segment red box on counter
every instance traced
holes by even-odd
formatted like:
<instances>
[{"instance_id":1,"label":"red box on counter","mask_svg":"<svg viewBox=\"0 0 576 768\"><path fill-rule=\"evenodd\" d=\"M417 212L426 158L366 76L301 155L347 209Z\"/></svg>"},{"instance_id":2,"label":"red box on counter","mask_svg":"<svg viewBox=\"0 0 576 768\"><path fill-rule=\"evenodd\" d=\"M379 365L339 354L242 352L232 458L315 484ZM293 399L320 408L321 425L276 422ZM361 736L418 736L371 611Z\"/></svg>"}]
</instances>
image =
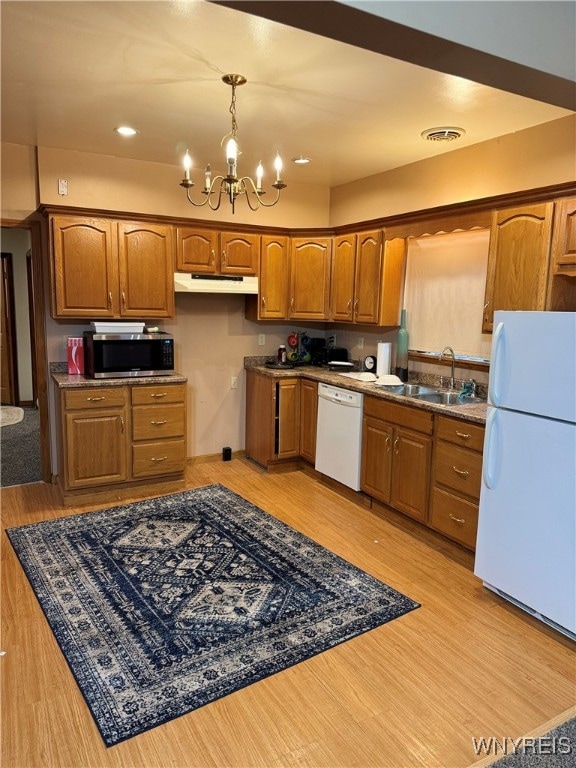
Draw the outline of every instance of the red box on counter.
<instances>
[{"instance_id":1,"label":"red box on counter","mask_svg":"<svg viewBox=\"0 0 576 768\"><path fill-rule=\"evenodd\" d=\"M68 374L84 374L84 356L83 337L68 337L67 342L67 352Z\"/></svg>"}]
</instances>

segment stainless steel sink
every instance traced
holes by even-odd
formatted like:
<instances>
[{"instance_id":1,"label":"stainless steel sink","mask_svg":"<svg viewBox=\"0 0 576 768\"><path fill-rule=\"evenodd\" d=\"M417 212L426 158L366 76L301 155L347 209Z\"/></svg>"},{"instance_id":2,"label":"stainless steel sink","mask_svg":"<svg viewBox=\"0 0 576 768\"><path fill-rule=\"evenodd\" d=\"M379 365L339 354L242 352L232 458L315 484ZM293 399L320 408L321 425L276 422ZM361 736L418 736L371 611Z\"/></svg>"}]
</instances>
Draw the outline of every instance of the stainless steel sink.
<instances>
[{"instance_id":1,"label":"stainless steel sink","mask_svg":"<svg viewBox=\"0 0 576 768\"><path fill-rule=\"evenodd\" d=\"M416 384L381 385L376 384L376 386L389 393L412 397L430 394L437 394L438 390L434 388Z\"/></svg>"},{"instance_id":2,"label":"stainless steel sink","mask_svg":"<svg viewBox=\"0 0 576 768\"><path fill-rule=\"evenodd\" d=\"M463 396L458 392L452 391L448 392L434 391L436 392L422 393L418 393L411 395L417 399L432 403L447 405L465 405L483 402L481 398L470 396Z\"/></svg>"}]
</instances>

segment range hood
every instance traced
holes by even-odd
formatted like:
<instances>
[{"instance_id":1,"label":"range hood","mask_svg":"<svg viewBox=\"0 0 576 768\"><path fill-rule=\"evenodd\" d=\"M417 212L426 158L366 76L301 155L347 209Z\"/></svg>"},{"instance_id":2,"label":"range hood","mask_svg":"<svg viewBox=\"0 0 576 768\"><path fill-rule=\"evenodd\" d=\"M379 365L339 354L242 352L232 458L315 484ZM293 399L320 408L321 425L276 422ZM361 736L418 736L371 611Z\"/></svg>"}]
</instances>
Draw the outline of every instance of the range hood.
<instances>
[{"instance_id":1,"label":"range hood","mask_svg":"<svg viewBox=\"0 0 576 768\"><path fill-rule=\"evenodd\" d=\"M174 278L175 292L200 293L254 294L258 294L258 278L254 276L211 275L176 272Z\"/></svg>"}]
</instances>

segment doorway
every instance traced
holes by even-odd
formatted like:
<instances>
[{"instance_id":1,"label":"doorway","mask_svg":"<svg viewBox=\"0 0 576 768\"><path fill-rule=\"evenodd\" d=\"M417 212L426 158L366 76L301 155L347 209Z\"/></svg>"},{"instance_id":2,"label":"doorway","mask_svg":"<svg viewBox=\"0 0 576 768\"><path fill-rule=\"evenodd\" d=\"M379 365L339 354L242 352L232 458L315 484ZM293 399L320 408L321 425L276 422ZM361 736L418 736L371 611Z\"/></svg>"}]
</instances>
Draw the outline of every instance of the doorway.
<instances>
[{"instance_id":1,"label":"doorway","mask_svg":"<svg viewBox=\"0 0 576 768\"><path fill-rule=\"evenodd\" d=\"M0 220L0 231L2 238L2 252L12 254L13 316L17 317L16 332L12 334L12 354L17 356L14 368L16 375L13 380L12 398L18 406L36 408L39 423L38 434L42 482L52 482L51 449L51 435L49 414L45 326L45 299L43 289L42 244L41 220L33 215L23 222ZM2 293L2 303L4 306L4 293ZM20 328L27 329L20 334Z\"/></svg>"},{"instance_id":2,"label":"doorway","mask_svg":"<svg viewBox=\"0 0 576 768\"><path fill-rule=\"evenodd\" d=\"M13 264L13 254L1 252L1 313L0 336L0 404L19 406L18 387L18 374L17 367L15 310Z\"/></svg>"}]
</instances>

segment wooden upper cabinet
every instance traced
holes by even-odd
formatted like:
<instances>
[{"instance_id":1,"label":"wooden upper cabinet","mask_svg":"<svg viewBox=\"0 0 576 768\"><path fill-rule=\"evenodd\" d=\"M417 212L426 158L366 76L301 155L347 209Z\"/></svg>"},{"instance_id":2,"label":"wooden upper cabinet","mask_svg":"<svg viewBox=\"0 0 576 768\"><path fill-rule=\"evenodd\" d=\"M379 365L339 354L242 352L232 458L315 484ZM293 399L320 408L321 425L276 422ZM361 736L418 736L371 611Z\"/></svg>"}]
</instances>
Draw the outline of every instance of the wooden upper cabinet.
<instances>
[{"instance_id":1,"label":"wooden upper cabinet","mask_svg":"<svg viewBox=\"0 0 576 768\"><path fill-rule=\"evenodd\" d=\"M354 294L356 263L356 254L357 234L352 234L335 237L332 262L331 297L331 320L351 323L354 319Z\"/></svg>"},{"instance_id":2,"label":"wooden upper cabinet","mask_svg":"<svg viewBox=\"0 0 576 768\"><path fill-rule=\"evenodd\" d=\"M50 220L52 245L51 271L52 277L52 313L54 317L113 317L119 315L120 307L118 290L117 245L115 223L109 220L68 216L56 216Z\"/></svg>"},{"instance_id":3,"label":"wooden upper cabinet","mask_svg":"<svg viewBox=\"0 0 576 768\"><path fill-rule=\"evenodd\" d=\"M55 318L85 318L128 317L151 318L172 316L174 309L174 294L173 277L174 267L172 226L70 216L55 216L50 220L52 243L52 313Z\"/></svg>"},{"instance_id":4,"label":"wooden upper cabinet","mask_svg":"<svg viewBox=\"0 0 576 768\"><path fill-rule=\"evenodd\" d=\"M218 232L210 230L185 227L177 227L176 239L177 270L194 273L206 273L213 274L217 272L218 264L217 256L218 250Z\"/></svg>"},{"instance_id":5,"label":"wooden upper cabinet","mask_svg":"<svg viewBox=\"0 0 576 768\"><path fill-rule=\"evenodd\" d=\"M379 319L379 309L382 269L382 231L359 233L357 240L356 255L354 300L354 321L358 323L377 324Z\"/></svg>"},{"instance_id":6,"label":"wooden upper cabinet","mask_svg":"<svg viewBox=\"0 0 576 768\"><path fill-rule=\"evenodd\" d=\"M290 270L290 296L289 319L324 320L329 319L330 274L331 264L332 238L316 238L312 239L295 237L291 241Z\"/></svg>"},{"instance_id":7,"label":"wooden upper cabinet","mask_svg":"<svg viewBox=\"0 0 576 768\"><path fill-rule=\"evenodd\" d=\"M406 238L385 239L383 251L382 275L380 287L380 303L378 325L391 327L400 325L404 288L404 278L406 266L407 248Z\"/></svg>"},{"instance_id":8,"label":"wooden upper cabinet","mask_svg":"<svg viewBox=\"0 0 576 768\"><path fill-rule=\"evenodd\" d=\"M556 205L552 249L553 273L576 276L576 198L556 201Z\"/></svg>"},{"instance_id":9,"label":"wooden upper cabinet","mask_svg":"<svg viewBox=\"0 0 576 768\"><path fill-rule=\"evenodd\" d=\"M286 319L288 310L289 268L289 237L262 236L259 275L259 294L258 319Z\"/></svg>"},{"instance_id":10,"label":"wooden upper cabinet","mask_svg":"<svg viewBox=\"0 0 576 768\"><path fill-rule=\"evenodd\" d=\"M493 315L496 310L545 310L554 203L549 202L497 211L492 216L483 324L482 329L484 333L493 331Z\"/></svg>"},{"instance_id":11,"label":"wooden upper cabinet","mask_svg":"<svg viewBox=\"0 0 576 768\"><path fill-rule=\"evenodd\" d=\"M382 258L382 231L364 233L343 235L335 238L332 265L331 298L331 319L335 321L378 324Z\"/></svg>"},{"instance_id":12,"label":"wooden upper cabinet","mask_svg":"<svg viewBox=\"0 0 576 768\"><path fill-rule=\"evenodd\" d=\"M220 236L220 270L222 274L245 275L257 275L260 252L260 235L240 233L223 233Z\"/></svg>"},{"instance_id":13,"label":"wooden upper cabinet","mask_svg":"<svg viewBox=\"0 0 576 768\"><path fill-rule=\"evenodd\" d=\"M173 228L168 225L145 224L134 222L118 222L118 245L120 288L121 315L127 317L168 317L174 315L174 271L173 248Z\"/></svg>"},{"instance_id":14,"label":"wooden upper cabinet","mask_svg":"<svg viewBox=\"0 0 576 768\"><path fill-rule=\"evenodd\" d=\"M214 230L191 227L177 227L176 254L177 271L206 274L257 275L260 252L260 235L232 232L220 232Z\"/></svg>"}]
</instances>

